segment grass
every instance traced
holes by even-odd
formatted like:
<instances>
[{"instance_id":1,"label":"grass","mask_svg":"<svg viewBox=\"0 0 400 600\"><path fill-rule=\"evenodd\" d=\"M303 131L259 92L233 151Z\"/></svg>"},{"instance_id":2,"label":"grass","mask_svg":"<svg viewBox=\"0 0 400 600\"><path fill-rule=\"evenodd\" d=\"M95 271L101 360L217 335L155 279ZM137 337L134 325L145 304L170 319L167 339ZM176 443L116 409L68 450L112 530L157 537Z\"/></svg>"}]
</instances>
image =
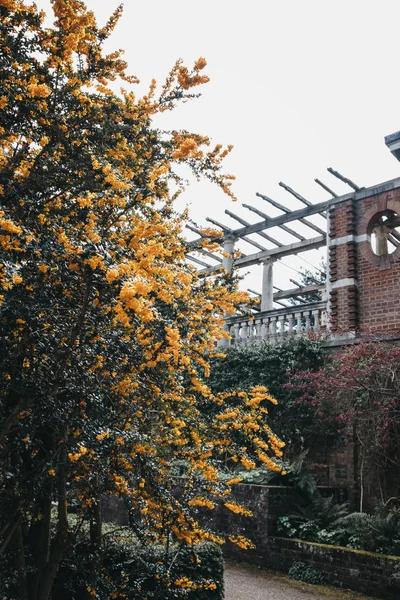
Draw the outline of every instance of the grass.
<instances>
[{"instance_id":1,"label":"grass","mask_svg":"<svg viewBox=\"0 0 400 600\"><path fill-rule=\"evenodd\" d=\"M284 575L274 572L273 575L275 579L280 579L293 588L301 590L308 593L324 597L328 599L341 600L378 600L376 597L366 596L357 592L342 589L325 585L315 585L296 581Z\"/></svg>"}]
</instances>

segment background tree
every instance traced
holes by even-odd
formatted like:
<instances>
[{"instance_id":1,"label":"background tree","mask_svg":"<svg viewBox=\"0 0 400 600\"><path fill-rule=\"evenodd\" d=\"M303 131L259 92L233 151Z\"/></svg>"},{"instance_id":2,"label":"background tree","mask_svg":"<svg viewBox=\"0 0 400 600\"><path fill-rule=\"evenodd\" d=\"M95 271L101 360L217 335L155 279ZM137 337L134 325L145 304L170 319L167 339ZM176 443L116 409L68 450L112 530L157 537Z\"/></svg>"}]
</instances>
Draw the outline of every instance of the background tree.
<instances>
[{"instance_id":1,"label":"background tree","mask_svg":"<svg viewBox=\"0 0 400 600\"><path fill-rule=\"evenodd\" d=\"M131 526L141 543L162 542L168 554L172 541L189 544L216 536L198 526L197 511L222 500L236 513L245 510L226 499L234 482L220 482L218 468L227 455L251 470L258 463L279 471L272 457L280 455L282 444L264 420L264 401L274 401L261 386L247 392L214 393L206 383L209 370L207 355L213 355L215 341L223 335L221 315L232 311L242 296L226 278L200 279L186 263L182 226L187 216L174 213L173 201L184 186L173 165L187 164L196 176L206 176L230 195L231 177L221 174L221 163L230 148L211 147L209 138L184 131L165 132L154 127L152 117L194 96L192 88L209 80L202 72L206 64L201 57L190 71L178 60L160 91L154 81L146 97L136 99L120 52L104 54L103 45L121 15L119 7L104 27L98 27L93 14L79 0L52 0L55 22L52 28L43 27L43 14L21 0L0 0L0 312L1 334L0 363L0 540L2 591L10 599L48 600L66 557L86 524L90 530L90 552L86 557L87 597L93 597L102 574L102 531L100 497L104 492L124 498L129 508ZM178 458L188 464L186 485L180 497L174 496L170 468ZM118 80L128 88L114 93Z\"/></svg>"},{"instance_id":2,"label":"background tree","mask_svg":"<svg viewBox=\"0 0 400 600\"><path fill-rule=\"evenodd\" d=\"M337 428L349 427L353 428L357 451L355 467L356 485L359 492L359 509L361 513L366 506L372 507L378 501L385 503L391 498L400 496L399 470L400 462L399 430L400 422L399 394L400 390L400 350L398 346L379 342L364 342L333 354L320 371L308 374L303 381L303 402L313 409L324 420L336 423Z\"/></svg>"},{"instance_id":3,"label":"background tree","mask_svg":"<svg viewBox=\"0 0 400 600\"><path fill-rule=\"evenodd\" d=\"M298 282L300 286L319 285L324 285L326 281L326 263L322 258L318 266L318 267L312 269L300 268L300 274ZM322 299L322 294L319 290L314 292L306 293L300 297L308 302L320 302ZM294 298L289 300L291 304L299 304Z\"/></svg>"}]
</instances>

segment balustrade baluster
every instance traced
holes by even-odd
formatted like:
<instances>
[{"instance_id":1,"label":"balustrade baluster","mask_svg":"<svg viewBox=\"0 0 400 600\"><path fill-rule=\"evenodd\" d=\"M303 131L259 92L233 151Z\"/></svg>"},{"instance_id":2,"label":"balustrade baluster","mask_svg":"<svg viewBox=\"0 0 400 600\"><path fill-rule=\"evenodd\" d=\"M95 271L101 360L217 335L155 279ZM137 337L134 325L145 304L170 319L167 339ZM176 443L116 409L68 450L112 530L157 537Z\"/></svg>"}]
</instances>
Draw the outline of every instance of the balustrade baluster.
<instances>
[{"instance_id":1,"label":"balustrade baluster","mask_svg":"<svg viewBox=\"0 0 400 600\"><path fill-rule=\"evenodd\" d=\"M314 318L314 323L313 330L316 332L320 331L320 320L319 316L320 314L320 310L318 309L312 311L312 314Z\"/></svg>"},{"instance_id":2,"label":"balustrade baluster","mask_svg":"<svg viewBox=\"0 0 400 600\"><path fill-rule=\"evenodd\" d=\"M296 327L296 334L301 334L302 332L302 313L300 312L296 312L295 314L296 322L297 320Z\"/></svg>"},{"instance_id":3,"label":"balustrade baluster","mask_svg":"<svg viewBox=\"0 0 400 600\"><path fill-rule=\"evenodd\" d=\"M269 318L267 317L265 318L263 318L263 321L261 331L262 340L268 340L269 336Z\"/></svg>"},{"instance_id":4,"label":"balustrade baluster","mask_svg":"<svg viewBox=\"0 0 400 600\"><path fill-rule=\"evenodd\" d=\"M286 316L284 315L279 315L278 319L279 321L279 333L280 337L283 337L285 334L285 326Z\"/></svg>"},{"instance_id":5,"label":"balustrade baluster","mask_svg":"<svg viewBox=\"0 0 400 600\"><path fill-rule=\"evenodd\" d=\"M241 324L241 333L240 331L241 337L241 343L244 345L246 345L247 341L248 331L247 321L243 321Z\"/></svg>"},{"instance_id":6,"label":"balustrade baluster","mask_svg":"<svg viewBox=\"0 0 400 600\"><path fill-rule=\"evenodd\" d=\"M290 313L287 318L288 322L288 335L294 334L293 333L294 315L291 313Z\"/></svg>"},{"instance_id":7,"label":"balustrade baluster","mask_svg":"<svg viewBox=\"0 0 400 600\"><path fill-rule=\"evenodd\" d=\"M310 311L307 311L305 314L305 332L308 333L311 329L311 324Z\"/></svg>"},{"instance_id":8,"label":"balustrade baluster","mask_svg":"<svg viewBox=\"0 0 400 600\"><path fill-rule=\"evenodd\" d=\"M262 326L262 320L260 319L256 319L255 323L256 339L258 343L261 341L262 337L262 332L261 334Z\"/></svg>"},{"instance_id":9,"label":"balustrade baluster","mask_svg":"<svg viewBox=\"0 0 400 600\"><path fill-rule=\"evenodd\" d=\"M277 318L276 316L271 316L270 319L270 331L272 338L275 338L277 334L276 328Z\"/></svg>"},{"instance_id":10,"label":"balustrade baluster","mask_svg":"<svg viewBox=\"0 0 400 600\"><path fill-rule=\"evenodd\" d=\"M252 344L254 340L254 317L250 317L248 321L248 341L247 339L248 344Z\"/></svg>"}]
</instances>

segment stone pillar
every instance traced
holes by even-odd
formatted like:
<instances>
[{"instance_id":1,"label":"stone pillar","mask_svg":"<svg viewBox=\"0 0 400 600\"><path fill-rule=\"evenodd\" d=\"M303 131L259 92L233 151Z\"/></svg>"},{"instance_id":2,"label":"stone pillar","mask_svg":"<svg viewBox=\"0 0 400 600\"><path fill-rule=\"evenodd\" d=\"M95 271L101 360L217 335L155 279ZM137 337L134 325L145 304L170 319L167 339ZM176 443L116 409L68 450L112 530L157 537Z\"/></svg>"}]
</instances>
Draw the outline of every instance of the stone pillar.
<instances>
[{"instance_id":1,"label":"stone pillar","mask_svg":"<svg viewBox=\"0 0 400 600\"><path fill-rule=\"evenodd\" d=\"M272 258L267 258L263 263L262 291L261 306L261 311L273 310L273 263L276 261Z\"/></svg>"},{"instance_id":2,"label":"stone pillar","mask_svg":"<svg viewBox=\"0 0 400 600\"><path fill-rule=\"evenodd\" d=\"M222 266L228 274L232 272L234 259L233 256L234 252L235 238L232 236L227 235L224 237L223 250L223 259ZM217 347L224 347L229 346L230 342L231 341L223 338L217 342ZM235 335L236 343L239 343L240 339L240 331L236 329L236 334L238 334L238 338ZM225 324L225 329L229 334L229 327Z\"/></svg>"},{"instance_id":3,"label":"stone pillar","mask_svg":"<svg viewBox=\"0 0 400 600\"><path fill-rule=\"evenodd\" d=\"M225 236L224 240L223 251L224 255L223 256L223 261L222 265L227 273L231 273L233 268L233 264L234 260L233 257L235 241L235 238L230 236Z\"/></svg>"}]
</instances>

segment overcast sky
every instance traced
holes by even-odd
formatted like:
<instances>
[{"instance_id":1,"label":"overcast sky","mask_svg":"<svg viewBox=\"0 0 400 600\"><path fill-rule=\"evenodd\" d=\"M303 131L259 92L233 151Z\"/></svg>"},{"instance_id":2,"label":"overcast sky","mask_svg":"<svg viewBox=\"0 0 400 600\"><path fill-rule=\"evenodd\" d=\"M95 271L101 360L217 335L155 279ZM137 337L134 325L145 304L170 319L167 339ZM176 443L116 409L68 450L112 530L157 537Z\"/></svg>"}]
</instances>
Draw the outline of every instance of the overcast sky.
<instances>
[{"instance_id":1,"label":"overcast sky","mask_svg":"<svg viewBox=\"0 0 400 600\"><path fill-rule=\"evenodd\" d=\"M242 207L241 203L250 203L273 216L282 214L254 196L258 190L292 209L301 208L301 204L277 185L282 180L314 203L329 198L313 181L317 176L340 194L350 190L325 171L331 166L364 187L400 176L400 165L384 145L384 136L400 129L398 35L400 4L399 0L250 0L243 2L232 0L205 0L198 2L183 0L149 0L142 2L126 0L124 13L108 45L113 48L124 48L130 71L141 79L140 90L144 94L153 76L161 83L176 59L181 57L188 66L201 55L209 61L206 72L212 80L202 90L202 97L166 117L166 127L182 128L210 135L214 142L231 143L236 147L226 161L226 170L236 175L235 192L239 199L234 205L221 191L206 183L194 184L184 196L194 219L202 225L208 215L235 228L240 225L223 213L226 207L251 222L260 219ZM101 25L118 4L118 0L87 0L86 5L94 10ZM289 281L296 273L280 263L275 266L275 281L280 288L294 287ZM261 267L255 267L247 285L259 289L261 285ZM299 257L282 261L296 269L308 266ZM297 241L289 235L271 230L271 234L287 243ZM306 260L317 263L322 251L302 254ZM257 250L245 244L241 248L246 254ZM48 9L48 0L37 0L38 6ZM299 228L313 238L313 232Z\"/></svg>"}]
</instances>

